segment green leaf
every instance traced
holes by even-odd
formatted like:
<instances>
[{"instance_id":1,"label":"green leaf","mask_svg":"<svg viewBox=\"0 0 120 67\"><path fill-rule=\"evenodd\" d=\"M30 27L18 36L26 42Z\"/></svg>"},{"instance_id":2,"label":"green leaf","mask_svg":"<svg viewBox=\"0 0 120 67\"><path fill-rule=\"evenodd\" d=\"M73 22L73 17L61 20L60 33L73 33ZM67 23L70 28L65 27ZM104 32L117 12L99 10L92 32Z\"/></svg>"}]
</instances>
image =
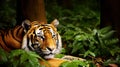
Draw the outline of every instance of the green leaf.
<instances>
[{"instance_id":1,"label":"green leaf","mask_svg":"<svg viewBox=\"0 0 120 67\"><path fill-rule=\"evenodd\" d=\"M76 60L71 61L77 65L84 66L85 66L88 64L84 61Z\"/></svg>"},{"instance_id":2,"label":"green leaf","mask_svg":"<svg viewBox=\"0 0 120 67\"><path fill-rule=\"evenodd\" d=\"M94 57L95 57L95 53L94 53L89 50L85 52L84 57L85 57L89 55L93 56Z\"/></svg>"},{"instance_id":3,"label":"green leaf","mask_svg":"<svg viewBox=\"0 0 120 67\"><path fill-rule=\"evenodd\" d=\"M38 62L38 58L34 57L29 55L28 60L29 60L33 61L31 62L34 63Z\"/></svg>"},{"instance_id":4,"label":"green leaf","mask_svg":"<svg viewBox=\"0 0 120 67\"><path fill-rule=\"evenodd\" d=\"M8 53L6 52L1 48L0 49L0 64L2 64L8 61L8 57L7 59Z\"/></svg>"},{"instance_id":5,"label":"green leaf","mask_svg":"<svg viewBox=\"0 0 120 67\"><path fill-rule=\"evenodd\" d=\"M64 53L66 53L66 49L64 48L62 48L60 53L66 54Z\"/></svg>"},{"instance_id":6,"label":"green leaf","mask_svg":"<svg viewBox=\"0 0 120 67\"><path fill-rule=\"evenodd\" d=\"M93 63L88 63L90 64L86 67L95 67L97 66Z\"/></svg>"},{"instance_id":7,"label":"green leaf","mask_svg":"<svg viewBox=\"0 0 120 67\"><path fill-rule=\"evenodd\" d=\"M115 54L116 53L112 50L110 50L111 55L114 56Z\"/></svg>"},{"instance_id":8,"label":"green leaf","mask_svg":"<svg viewBox=\"0 0 120 67\"><path fill-rule=\"evenodd\" d=\"M115 31L112 30L108 32L102 36L102 39L107 39L111 37L112 37L115 32Z\"/></svg>"},{"instance_id":9,"label":"green leaf","mask_svg":"<svg viewBox=\"0 0 120 67\"><path fill-rule=\"evenodd\" d=\"M34 52L30 51L26 53L32 57L39 58L41 58L39 55Z\"/></svg>"},{"instance_id":10,"label":"green leaf","mask_svg":"<svg viewBox=\"0 0 120 67\"><path fill-rule=\"evenodd\" d=\"M67 67L67 65L71 62L65 61L67 62L63 62L60 66L61 67Z\"/></svg>"},{"instance_id":11,"label":"green leaf","mask_svg":"<svg viewBox=\"0 0 120 67\"><path fill-rule=\"evenodd\" d=\"M29 56L30 55L28 55L25 53L21 55L20 58L20 64L21 64L27 61Z\"/></svg>"},{"instance_id":12,"label":"green leaf","mask_svg":"<svg viewBox=\"0 0 120 67\"><path fill-rule=\"evenodd\" d=\"M55 58L61 58L65 55L63 54L57 54L56 53Z\"/></svg>"},{"instance_id":13,"label":"green leaf","mask_svg":"<svg viewBox=\"0 0 120 67\"><path fill-rule=\"evenodd\" d=\"M34 67L36 66L32 66L30 62L25 62L22 64L23 65L19 67Z\"/></svg>"},{"instance_id":14,"label":"green leaf","mask_svg":"<svg viewBox=\"0 0 120 67\"><path fill-rule=\"evenodd\" d=\"M74 53L79 50L82 46L81 46L78 44L77 43L75 47L74 45L71 53Z\"/></svg>"},{"instance_id":15,"label":"green leaf","mask_svg":"<svg viewBox=\"0 0 120 67\"><path fill-rule=\"evenodd\" d=\"M7 67L19 67L20 63L19 65L19 60L16 60L12 61L8 61L8 63Z\"/></svg>"},{"instance_id":16,"label":"green leaf","mask_svg":"<svg viewBox=\"0 0 120 67\"><path fill-rule=\"evenodd\" d=\"M112 28L111 26L106 26L108 27L105 27L99 30L99 31L101 34L105 34L109 32Z\"/></svg>"},{"instance_id":17,"label":"green leaf","mask_svg":"<svg viewBox=\"0 0 120 67\"><path fill-rule=\"evenodd\" d=\"M27 61L24 61L28 63L29 63L30 67L39 67L40 65L38 59L33 57L29 56Z\"/></svg>"},{"instance_id":18,"label":"green leaf","mask_svg":"<svg viewBox=\"0 0 120 67\"><path fill-rule=\"evenodd\" d=\"M68 66L65 67L78 67L78 65L76 63L72 62L66 65Z\"/></svg>"},{"instance_id":19,"label":"green leaf","mask_svg":"<svg viewBox=\"0 0 120 67\"><path fill-rule=\"evenodd\" d=\"M12 50L10 53L10 54L9 58L14 58L12 57L18 56L26 52L24 51L26 50L17 49L19 50Z\"/></svg>"},{"instance_id":20,"label":"green leaf","mask_svg":"<svg viewBox=\"0 0 120 67\"><path fill-rule=\"evenodd\" d=\"M76 60L74 60L70 62L64 62L59 66L62 67L80 67L87 66L89 64L84 61Z\"/></svg>"}]
</instances>

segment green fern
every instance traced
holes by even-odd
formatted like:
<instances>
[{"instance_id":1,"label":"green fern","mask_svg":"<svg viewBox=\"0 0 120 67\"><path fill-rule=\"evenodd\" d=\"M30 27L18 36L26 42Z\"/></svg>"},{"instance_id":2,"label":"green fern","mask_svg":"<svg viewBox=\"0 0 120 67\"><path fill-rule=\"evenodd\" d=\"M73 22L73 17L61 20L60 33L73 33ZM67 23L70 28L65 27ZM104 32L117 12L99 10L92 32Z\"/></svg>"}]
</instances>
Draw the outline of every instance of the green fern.
<instances>
[{"instance_id":1,"label":"green fern","mask_svg":"<svg viewBox=\"0 0 120 67\"><path fill-rule=\"evenodd\" d=\"M105 56L106 57L115 56L116 53L119 53L119 51L111 52L111 50L117 48L115 47L119 47L118 46L119 39L114 36L115 31L113 30L112 29L110 26L102 28L103 29L96 29L98 28L93 29L89 28L83 29L78 27L71 24L69 26L69 24L66 26L64 26L59 29L61 29L60 32L61 30L60 34L62 34L62 36L63 42L67 44L66 50L66 54L76 55L78 56L80 54L85 54L85 52L90 51L94 53L96 57L101 56L101 57Z\"/></svg>"},{"instance_id":2,"label":"green fern","mask_svg":"<svg viewBox=\"0 0 120 67\"><path fill-rule=\"evenodd\" d=\"M0 59L0 64L6 67L40 67L43 65L40 65L39 61L40 59L44 61L46 60L43 59L38 55L34 52L28 51L28 52L24 50L20 49L16 50L12 50L10 53L6 53L4 50L0 49L0 54L1 52L0 57L3 59Z\"/></svg>"}]
</instances>

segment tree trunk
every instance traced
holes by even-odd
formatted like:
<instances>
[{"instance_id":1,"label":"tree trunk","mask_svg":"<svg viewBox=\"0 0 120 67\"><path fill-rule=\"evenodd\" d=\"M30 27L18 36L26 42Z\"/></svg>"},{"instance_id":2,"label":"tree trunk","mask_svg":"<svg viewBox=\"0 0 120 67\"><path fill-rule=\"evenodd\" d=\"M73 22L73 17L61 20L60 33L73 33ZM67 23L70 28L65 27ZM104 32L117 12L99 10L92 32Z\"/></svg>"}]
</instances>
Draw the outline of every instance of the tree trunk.
<instances>
[{"instance_id":1,"label":"tree trunk","mask_svg":"<svg viewBox=\"0 0 120 67\"><path fill-rule=\"evenodd\" d=\"M110 26L114 27L112 28L115 29L116 33L116 35L120 40L120 27L119 29L120 25L120 3L119 5L120 1L120 0L101 0L101 27Z\"/></svg>"},{"instance_id":2,"label":"tree trunk","mask_svg":"<svg viewBox=\"0 0 120 67\"><path fill-rule=\"evenodd\" d=\"M18 11L18 17L19 15L18 20L20 19L21 21L21 18L28 19L31 21L38 21L43 24L43 23L47 23L46 17L44 4L44 0L18 0L18 8L19 6Z\"/></svg>"}]
</instances>

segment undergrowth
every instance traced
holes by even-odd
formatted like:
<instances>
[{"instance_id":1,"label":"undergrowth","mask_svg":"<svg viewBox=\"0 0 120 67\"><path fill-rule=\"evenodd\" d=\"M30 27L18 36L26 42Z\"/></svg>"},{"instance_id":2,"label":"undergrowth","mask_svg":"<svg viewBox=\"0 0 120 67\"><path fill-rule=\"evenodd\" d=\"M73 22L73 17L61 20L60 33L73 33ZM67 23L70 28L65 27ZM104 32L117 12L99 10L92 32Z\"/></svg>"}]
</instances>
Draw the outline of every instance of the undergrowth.
<instances>
[{"instance_id":1,"label":"undergrowth","mask_svg":"<svg viewBox=\"0 0 120 67\"><path fill-rule=\"evenodd\" d=\"M9 53L0 48L0 66L9 67L46 67L42 65L41 66L39 60L46 61L43 59L38 55L34 52L30 51L29 52L21 49L13 50Z\"/></svg>"}]
</instances>

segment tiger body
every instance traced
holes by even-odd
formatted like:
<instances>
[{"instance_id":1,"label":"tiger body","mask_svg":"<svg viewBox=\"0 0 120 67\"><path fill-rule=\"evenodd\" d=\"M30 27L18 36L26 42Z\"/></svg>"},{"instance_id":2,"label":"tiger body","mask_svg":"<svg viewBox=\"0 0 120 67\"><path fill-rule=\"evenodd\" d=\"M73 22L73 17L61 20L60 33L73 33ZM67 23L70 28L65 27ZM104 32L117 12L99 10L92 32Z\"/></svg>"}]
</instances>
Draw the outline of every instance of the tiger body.
<instances>
[{"instance_id":1,"label":"tiger body","mask_svg":"<svg viewBox=\"0 0 120 67\"><path fill-rule=\"evenodd\" d=\"M58 25L58 21L56 20L55 20L50 24L40 24L39 22L35 21L31 22L27 20L28 21L24 21L21 26L18 26L13 29L6 31L0 31L0 47L1 47L7 51L9 51L15 49L23 49L27 51L34 51L42 57L46 59L49 59L54 57L54 55L60 52L62 46L61 39L61 38L58 32L57 31L56 26Z\"/></svg>"},{"instance_id":2,"label":"tiger body","mask_svg":"<svg viewBox=\"0 0 120 67\"><path fill-rule=\"evenodd\" d=\"M9 52L10 51L16 49L20 49L21 47L22 39L24 34L22 26L17 26L13 29L7 30L8 31L0 30L0 48L1 46L4 50Z\"/></svg>"}]
</instances>

